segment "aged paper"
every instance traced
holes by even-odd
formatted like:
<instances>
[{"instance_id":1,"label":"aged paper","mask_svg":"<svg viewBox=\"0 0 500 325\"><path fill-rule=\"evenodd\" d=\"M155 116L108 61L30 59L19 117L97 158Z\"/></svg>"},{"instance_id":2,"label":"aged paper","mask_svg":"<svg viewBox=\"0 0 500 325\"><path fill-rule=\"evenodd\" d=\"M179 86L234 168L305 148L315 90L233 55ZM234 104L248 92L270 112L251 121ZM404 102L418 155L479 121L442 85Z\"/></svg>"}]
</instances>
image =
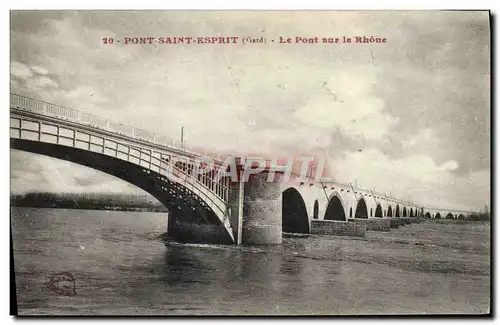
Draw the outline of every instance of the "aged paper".
<instances>
[{"instance_id":1,"label":"aged paper","mask_svg":"<svg viewBox=\"0 0 500 325\"><path fill-rule=\"evenodd\" d=\"M491 173L490 138L490 12L482 11L25 11L11 11L10 107L12 314L27 315L385 315L490 314L490 177Z\"/></svg>"}]
</instances>

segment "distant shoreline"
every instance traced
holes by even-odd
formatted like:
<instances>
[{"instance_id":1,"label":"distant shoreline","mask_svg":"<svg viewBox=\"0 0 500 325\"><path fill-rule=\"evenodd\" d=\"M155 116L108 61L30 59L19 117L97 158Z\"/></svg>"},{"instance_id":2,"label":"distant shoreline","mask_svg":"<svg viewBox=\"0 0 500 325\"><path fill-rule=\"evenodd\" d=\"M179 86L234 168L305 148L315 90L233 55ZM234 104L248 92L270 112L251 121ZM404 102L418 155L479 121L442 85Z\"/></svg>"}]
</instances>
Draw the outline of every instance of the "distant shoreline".
<instances>
[{"instance_id":1,"label":"distant shoreline","mask_svg":"<svg viewBox=\"0 0 500 325\"><path fill-rule=\"evenodd\" d=\"M484 218L484 219L473 217L474 218L466 219L449 219L443 218L445 219L440 218L436 219L426 219L424 220L428 221L441 224L455 223L456 224L470 224L482 222L485 223L490 223L491 220L488 218L489 219Z\"/></svg>"},{"instance_id":2,"label":"distant shoreline","mask_svg":"<svg viewBox=\"0 0 500 325\"><path fill-rule=\"evenodd\" d=\"M20 195L11 195L11 207L49 208L54 209L70 209L93 210L123 211L142 212L168 212L167 208L154 198L147 196L112 194L65 193L45 193L34 192Z\"/></svg>"},{"instance_id":3,"label":"distant shoreline","mask_svg":"<svg viewBox=\"0 0 500 325\"><path fill-rule=\"evenodd\" d=\"M81 210L93 210L112 211L135 212L147 212L164 213L168 213L168 211L165 207L164 209L160 208L145 208L123 207L79 207L57 206L41 206L21 205L17 205L11 204L10 208L29 208L52 209L58 209Z\"/></svg>"}]
</instances>

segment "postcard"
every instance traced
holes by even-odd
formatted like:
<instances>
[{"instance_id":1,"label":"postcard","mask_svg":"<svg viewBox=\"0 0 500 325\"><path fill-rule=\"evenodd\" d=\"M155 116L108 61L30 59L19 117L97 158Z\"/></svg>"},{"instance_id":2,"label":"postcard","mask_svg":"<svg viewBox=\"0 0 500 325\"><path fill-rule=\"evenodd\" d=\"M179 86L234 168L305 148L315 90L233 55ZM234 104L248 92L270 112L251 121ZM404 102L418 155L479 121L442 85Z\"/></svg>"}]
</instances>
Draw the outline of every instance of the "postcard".
<instances>
[{"instance_id":1,"label":"postcard","mask_svg":"<svg viewBox=\"0 0 500 325\"><path fill-rule=\"evenodd\" d=\"M226 11L108 10L48 11L12 10L10 16L10 138L11 314L23 316L60 315L168 316L191 315L249 316L276 315L336 316L355 315L489 315L491 311L491 103L491 19L489 11Z\"/></svg>"}]
</instances>

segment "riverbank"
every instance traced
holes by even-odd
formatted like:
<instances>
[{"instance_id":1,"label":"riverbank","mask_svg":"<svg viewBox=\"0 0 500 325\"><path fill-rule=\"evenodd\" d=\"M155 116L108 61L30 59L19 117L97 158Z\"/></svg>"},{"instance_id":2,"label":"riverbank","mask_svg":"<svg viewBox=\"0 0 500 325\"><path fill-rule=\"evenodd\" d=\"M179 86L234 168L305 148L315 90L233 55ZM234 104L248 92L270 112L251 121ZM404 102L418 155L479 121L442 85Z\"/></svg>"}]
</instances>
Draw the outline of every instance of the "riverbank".
<instances>
[{"instance_id":1,"label":"riverbank","mask_svg":"<svg viewBox=\"0 0 500 325\"><path fill-rule=\"evenodd\" d=\"M11 195L11 207L18 207L42 208L63 209L101 210L119 211L146 212L168 212L165 206L154 198L148 195L130 195L98 193L54 193L32 192L30 193L15 195Z\"/></svg>"}]
</instances>

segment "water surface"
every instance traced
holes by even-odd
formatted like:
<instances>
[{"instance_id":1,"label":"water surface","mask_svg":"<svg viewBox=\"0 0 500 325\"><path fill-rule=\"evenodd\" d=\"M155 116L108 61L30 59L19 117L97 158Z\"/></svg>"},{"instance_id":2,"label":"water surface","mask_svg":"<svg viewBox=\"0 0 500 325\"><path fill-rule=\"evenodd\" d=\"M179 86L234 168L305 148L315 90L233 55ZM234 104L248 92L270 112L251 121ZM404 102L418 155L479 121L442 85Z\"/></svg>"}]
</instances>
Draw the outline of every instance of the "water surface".
<instances>
[{"instance_id":1,"label":"water surface","mask_svg":"<svg viewBox=\"0 0 500 325\"><path fill-rule=\"evenodd\" d=\"M166 230L166 214L160 213L51 209L11 208L13 234L17 300L20 315L58 314L143 315L215 314L220 315L263 314L365 314L488 313L490 300L490 227L484 223L467 224L427 222L394 229L389 233L369 232L366 239L323 236L312 236L305 238L285 238L282 246L240 246L194 245L162 242L156 238ZM69 272L74 277L76 296L64 296L48 289L46 280L58 272Z\"/></svg>"}]
</instances>

